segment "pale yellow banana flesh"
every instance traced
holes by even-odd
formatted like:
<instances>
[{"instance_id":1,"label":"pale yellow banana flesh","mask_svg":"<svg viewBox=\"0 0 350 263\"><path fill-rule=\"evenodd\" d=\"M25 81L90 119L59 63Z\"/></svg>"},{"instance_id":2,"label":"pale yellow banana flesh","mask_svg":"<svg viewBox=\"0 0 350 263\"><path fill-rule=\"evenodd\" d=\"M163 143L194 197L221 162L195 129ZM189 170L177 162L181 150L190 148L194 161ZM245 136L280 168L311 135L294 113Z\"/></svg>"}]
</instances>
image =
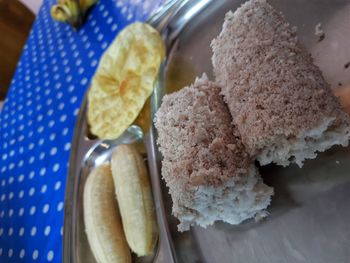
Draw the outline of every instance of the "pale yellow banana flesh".
<instances>
[{"instance_id":1,"label":"pale yellow banana flesh","mask_svg":"<svg viewBox=\"0 0 350 263\"><path fill-rule=\"evenodd\" d=\"M156 222L155 213L150 184L146 167L143 159L134 146L130 145L121 145L116 147L113 153L111 163L112 173L119 207L122 219L125 235L130 248L134 252L139 256L151 254L156 244L158 236L158 230Z\"/></svg>"},{"instance_id":2,"label":"pale yellow banana flesh","mask_svg":"<svg viewBox=\"0 0 350 263\"><path fill-rule=\"evenodd\" d=\"M131 254L126 241L115 196L115 192L110 165L108 164L104 164L99 167L95 168L89 175L86 182L84 190L84 219L87 237L92 251L98 263L131 263Z\"/></svg>"}]
</instances>

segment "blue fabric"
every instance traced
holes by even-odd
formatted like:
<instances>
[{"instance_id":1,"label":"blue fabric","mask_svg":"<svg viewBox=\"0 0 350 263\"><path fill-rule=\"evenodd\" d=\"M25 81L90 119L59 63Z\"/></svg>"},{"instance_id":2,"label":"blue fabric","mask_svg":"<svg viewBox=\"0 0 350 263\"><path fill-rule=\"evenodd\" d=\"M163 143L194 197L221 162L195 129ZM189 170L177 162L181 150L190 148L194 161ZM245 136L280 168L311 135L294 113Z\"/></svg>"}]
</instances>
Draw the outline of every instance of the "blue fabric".
<instances>
[{"instance_id":1,"label":"blue fabric","mask_svg":"<svg viewBox=\"0 0 350 263\"><path fill-rule=\"evenodd\" d=\"M72 137L76 118L82 99L97 66L100 56L121 29L130 22L144 20L164 0L117 0L100 0L90 14L84 26L77 32L67 25L53 21L50 16L50 8L56 0L45 0L35 22L18 64L7 98L0 116L0 262L62 262L62 233L65 184Z\"/></svg>"}]
</instances>

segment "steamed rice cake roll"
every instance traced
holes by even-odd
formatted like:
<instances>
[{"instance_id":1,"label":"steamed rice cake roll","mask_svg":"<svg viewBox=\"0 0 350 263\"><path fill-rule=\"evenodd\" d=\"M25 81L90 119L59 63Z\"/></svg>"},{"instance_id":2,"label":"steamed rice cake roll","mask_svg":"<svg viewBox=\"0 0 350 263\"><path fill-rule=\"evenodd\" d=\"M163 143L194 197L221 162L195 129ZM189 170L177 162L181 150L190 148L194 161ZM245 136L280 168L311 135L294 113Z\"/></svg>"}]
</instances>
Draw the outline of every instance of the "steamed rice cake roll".
<instances>
[{"instance_id":1,"label":"steamed rice cake roll","mask_svg":"<svg viewBox=\"0 0 350 263\"><path fill-rule=\"evenodd\" d=\"M237 127L247 151L263 165L274 163L285 166L295 162L301 167L305 159L315 158L318 152L322 152L334 145L347 146L350 132L349 125L349 116L343 112L339 102L333 95L329 85L325 80L319 68L313 64L313 59L298 41L295 27L290 26L282 14L278 12L264 0L251 0L242 5L235 13L230 12L226 14L221 33L212 42L213 55L212 60L216 81L222 88L222 93L231 113L234 123Z\"/></svg>"},{"instance_id":2,"label":"steamed rice cake roll","mask_svg":"<svg viewBox=\"0 0 350 263\"><path fill-rule=\"evenodd\" d=\"M155 125L159 134L158 139L159 148L163 156L162 167L162 175L168 187L173 203L173 213L180 221L178 229L182 231L188 230L190 226L195 224L205 227L219 220L234 224L238 224L247 218L266 216L265 210L269 203L274 190L263 183L257 170L241 142L240 137L235 127L231 125L232 119L220 93L220 88L203 76L192 85L172 94L164 96L161 106L156 114Z\"/></svg>"}]
</instances>

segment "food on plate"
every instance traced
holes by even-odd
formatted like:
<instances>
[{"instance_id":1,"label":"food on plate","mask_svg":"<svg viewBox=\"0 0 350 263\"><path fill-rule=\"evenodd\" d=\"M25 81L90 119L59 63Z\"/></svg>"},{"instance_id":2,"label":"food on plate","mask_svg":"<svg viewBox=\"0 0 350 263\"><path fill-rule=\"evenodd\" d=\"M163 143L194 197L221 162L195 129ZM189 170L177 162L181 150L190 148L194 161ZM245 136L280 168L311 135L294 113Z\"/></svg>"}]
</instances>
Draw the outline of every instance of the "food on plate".
<instances>
[{"instance_id":1,"label":"food on plate","mask_svg":"<svg viewBox=\"0 0 350 263\"><path fill-rule=\"evenodd\" d=\"M135 120L139 114L148 98L152 93L154 84L157 78L160 65L165 55L165 47L162 39L158 32L148 24L140 23L134 23L122 30L103 55L92 81L88 96L88 111L87 116L91 131L95 135L102 139L115 139L121 135Z\"/></svg>"},{"instance_id":2,"label":"food on plate","mask_svg":"<svg viewBox=\"0 0 350 263\"><path fill-rule=\"evenodd\" d=\"M318 41L319 42L323 41L325 38L325 34L321 23L318 23L315 27L315 35L319 38Z\"/></svg>"},{"instance_id":3,"label":"food on plate","mask_svg":"<svg viewBox=\"0 0 350 263\"><path fill-rule=\"evenodd\" d=\"M126 238L130 248L134 252L139 256L147 255L152 253L156 244L158 237L158 231L155 214L155 210L153 202L151 189L147 169L143 159L134 146L130 145L120 145L114 150L111 161L111 166L115 187L116 194Z\"/></svg>"},{"instance_id":4,"label":"food on plate","mask_svg":"<svg viewBox=\"0 0 350 263\"><path fill-rule=\"evenodd\" d=\"M124 234L117 203L115 197L115 193L111 169L109 164L103 164L92 171L89 175L86 182L84 190L83 207L84 205L84 219L87 237L92 251L95 258L98 263L126 263L131 262L131 254Z\"/></svg>"},{"instance_id":5,"label":"food on plate","mask_svg":"<svg viewBox=\"0 0 350 263\"><path fill-rule=\"evenodd\" d=\"M166 182L173 201L173 214L180 220L179 231L188 230L190 226L195 224L205 227L214 223L214 221L220 220L234 224L238 224L247 218L266 216L265 208L269 205L273 190L262 182L258 172L245 150L242 144L236 127L231 125L231 116L220 94L220 87L209 81L204 74L193 85L184 88L177 92L164 96L161 106L155 115L155 125L159 134L158 140L159 148L163 156L162 167L162 175Z\"/></svg>"},{"instance_id":6,"label":"food on plate","mask_svg":"<svg viewBox=\"0 0 350 263\"><path fill-rule=\"evenodd\" d=\"M316 158L317 152L322 152L334 145L348 145L350 133L349 116L343 111L339 102L332 93L319 68L313 64L313 59L299 42L296 33L296 28L291 26L285 19L283 15L272 7L264 0L251 0L242 5L235 13L230 12L226 14L221 33L212 42L213 55L212 60L217 83L222 87L222 93L248 153L263 165L273 162L284 166L295 163L302 167L304 159Z\"/></svg>"}]
</instances>

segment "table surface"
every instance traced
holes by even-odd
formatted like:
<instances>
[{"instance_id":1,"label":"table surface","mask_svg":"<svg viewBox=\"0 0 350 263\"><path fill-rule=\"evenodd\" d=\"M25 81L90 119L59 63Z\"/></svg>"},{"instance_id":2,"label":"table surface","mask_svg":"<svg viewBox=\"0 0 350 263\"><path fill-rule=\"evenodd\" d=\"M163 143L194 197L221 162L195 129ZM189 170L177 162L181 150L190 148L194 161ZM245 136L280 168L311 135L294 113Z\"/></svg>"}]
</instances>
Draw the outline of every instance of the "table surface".
<instances>
[{"instance_id":1,"label":"table surface","mask_svg":"<svg viewBox=\"0 0 350 263\"><path fill-rule=\"evenodd\" d=\"M72 137L77 114L83 97L96 68L101 55L120 30L126 25L134 21L143 21L165 0L100 0L90 13L84 26L77 32L67 25L53 21L50 16L50 7L57 1L53 0L44 0L20 59L0 117L0 259L0 263L13 262L62 262L62 233L65 184Z\"/></svg>"}]
</instances>

